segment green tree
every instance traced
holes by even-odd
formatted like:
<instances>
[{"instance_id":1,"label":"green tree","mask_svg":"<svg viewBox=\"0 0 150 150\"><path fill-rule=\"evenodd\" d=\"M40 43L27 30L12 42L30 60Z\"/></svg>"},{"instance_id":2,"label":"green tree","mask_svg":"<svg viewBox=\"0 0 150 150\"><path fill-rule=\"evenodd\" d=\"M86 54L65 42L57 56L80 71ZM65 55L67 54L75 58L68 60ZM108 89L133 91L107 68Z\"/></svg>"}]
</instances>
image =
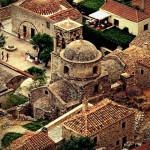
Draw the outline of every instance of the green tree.
<instances>
[{"instance_id":1,"label":"green tree","mask_svg":"<svg viewBox=\"0 0 150 150\"><path fill-rule=\"evenodd\" d=\"M38 53L38 59L40 55L40 53L44 50L49 49L50 51L50 53L53 49L53 41L52 37L44 33L44 34L39 33L32 37L31 41L30 39L30 43L33 45L33 49L36 49L34 50L38 49L39 50Z\"/></svg>"},{"instance_id":2,"label":"green tree","mask_svg":"<svg viewBox=\"0 0 150 150\"><path fill-rule=\"evenodd\" d=\"M62 146L57 149L58 150L94 150L94 148L96 145L96 143L88 137L77 137L71 136L70 139L65 141L62 145Z\"/></svg>"},{"instance_id":3,"label":"green tree","mask_svg":"<svg viewBox=\"0 0 150 150\"><path fill-rule=\"evenodd\" d=\"M46 71L45 69L42 69L34 66L29 68L25 71L32 75L45 75Z\"/></svg>"},{"instance_id":4,"label":"green tree","mask_svg":"<svg viewBox=\"0 0 150 150\"><path fill-rule=\"evenodd\" d=\"M3 47L6 42L6 35L5 37L2 33L0 36L0 47Z\"/></svg>"},{"instance_id":5,"label":"green tree","mask_svg":"<svg viewBox=\"0 0 150 150\"><path fill-rule=\"evenodd\" d=\"M2 7L4 7L18 1L19 0L0 0L0 3Z\"/></svg>"}]
</instances>

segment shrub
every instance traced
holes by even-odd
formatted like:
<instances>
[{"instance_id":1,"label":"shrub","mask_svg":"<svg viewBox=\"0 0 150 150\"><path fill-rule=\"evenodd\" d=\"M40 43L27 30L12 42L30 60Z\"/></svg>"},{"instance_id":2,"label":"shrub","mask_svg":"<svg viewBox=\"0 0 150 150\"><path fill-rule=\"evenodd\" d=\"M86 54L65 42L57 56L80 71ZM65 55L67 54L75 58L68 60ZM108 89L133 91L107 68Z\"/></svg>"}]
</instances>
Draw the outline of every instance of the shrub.
<instances>
[{"instance_id":1,"label":"shrub","mask_svg":"<svg viewBox=\"0 0 150 150\"><path fill-rule=\"evenodd\" d=\"M12 94L10 94L6 101L6 104L5 109L11 108L12 107L17 106L24 103L28 101L29 99L25 97Z\"/></svg>"},{"instance_id":2,"label":"shrub","mask_svg":"<svg viewBox=\"0 0 150 150\"><path fill-rule=\"evenodd\" d=\"M33 66L33 67L27 69L26 72L27 72L32 75L43 75L47 72L45 71L47 70L43 69Z\"/></svg>"},{"instance_id":3,"label":"shrub","mask_svg":"<svg viewBox=\"0 0 150 150\"><path fill-rule=\"evenodd\" d=\"M28 123L22 126L25 128L32 131L36 131L42 127L49 123L49 121L48 120L44 120L40 119L31 123Z\"/></svg>"},{"instance_id":4,"label":"shrub","mask_svg":"<svg viewBox=\"0 0 150 150\"><path fill-rule=\"evenodd\" d=\"M2 145L4 148L8 146L9 146L10 143L14 140L15 140L23 135L23 134L13 132L9 132L5 134L1 141L2 141Z\"/></svg>"}]
</instances>

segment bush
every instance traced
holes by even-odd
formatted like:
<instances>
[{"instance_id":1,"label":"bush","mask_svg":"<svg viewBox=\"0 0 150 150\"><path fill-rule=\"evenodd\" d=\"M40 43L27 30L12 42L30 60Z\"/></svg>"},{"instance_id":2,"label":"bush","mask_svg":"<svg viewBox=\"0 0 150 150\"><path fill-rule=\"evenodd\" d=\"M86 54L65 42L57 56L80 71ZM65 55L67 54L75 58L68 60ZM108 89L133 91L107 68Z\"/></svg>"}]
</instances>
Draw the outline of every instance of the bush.
<instances>
[{"instance_id":1,"label":"bush","mask_svg":"<svg viewBox=\"0 0 150 150\"><path fill-rule=\"evenodd\" d=\"M9 5L13 3L19 1L17 0L0 0L1 6L4 7Z\"/></svg>"},{"instance_id":2,"label":"bush","mask_svg":"<svg viewBox=\"0 0 150 150\"><path fill-rule=\"evenodd\" d=\"M23 134L13 132L9 132L5 134L1 141L2 141L2 145L4 148L8 146L9 146L10 143L14 140L15 140L23 135Z\"/></svg>"},{"instance_id":3,"label":"bush","mask_svg":"<svg viewBox=\"0 0 150 150\"><path fill-rule=\"evenodd\" d=\"M48 120L44 120L40 119L36 121L31 123L28 123L22 126L25 128L32 131L36 131L42 127L49 123L49 121Z\"/></svg>"},{"instance_id":4,"label":"bush","mask_svg":"<svg viewBox=\"0 0 150 150\"><path fill-rule=\"evenodd\" d=\"M47 72L46 71L45 69L38 68L34 66L32 67L27 69L26 72L27 72L32 75L43 75Z\"/></svg>"},{"instance_id":5,"label":"bush","mask_svg":"<svg viewBox=\"0 0 150 150\"><path fill-rule=\"evenodd\" d=\"M85 15L88 15L94 12L99 10L102 5L104 4L104 0L85 0L73 6L77 7L77 8L80 12L84 12Z\"/></svg>"},{"instance_id":6,"label":"bush","mask_svg":"<svg viewBox=\"0 0 150 150\"><path fill-rule=\"evenodd\" d=\"M17 106L24 103L28 101L29 99L25 97L12 94L10 94L6 101L6 104L5 109L11 108L12 107Z\"/></svg>"}]
</instances>

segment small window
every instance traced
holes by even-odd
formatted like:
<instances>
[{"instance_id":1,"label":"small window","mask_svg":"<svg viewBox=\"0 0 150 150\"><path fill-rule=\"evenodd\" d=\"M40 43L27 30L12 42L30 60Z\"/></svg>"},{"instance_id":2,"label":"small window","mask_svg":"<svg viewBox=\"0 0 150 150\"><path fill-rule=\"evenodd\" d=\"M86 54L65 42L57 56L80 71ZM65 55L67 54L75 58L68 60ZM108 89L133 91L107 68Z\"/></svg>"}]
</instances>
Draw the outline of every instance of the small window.
<instances>
[{"instance_id":1,"label":"small window","mask_svg":"<svg viewBox=\"0 0 150 150\"><path fill-rule=\"evenodd\" d=\"M46 27L49 28L50 28L50 22L46 22Z\"/></svg>"},{"instance_id":2,"label":"small window","mask_svg":"<svg viewBox=\"0 0 150 150\"><path fill-rule=\"evenodd\" d=\"M45 91L45 94L48 94L48 91Z\"/></svg>"},{"instance_id":3,"label":"small window","mask_svg":"<svg viewBox=\"0 0 150 150\"><path fill-rule=\"evenodd\" d=\"M122 122L122 128L125 128L126 125L125 122Z\"/></svg>"},{"instance_id":4,"label":"small window","mask_svg":"<svg viewBox=\"0 0 150 150\"><path fill-rule=\"evenodd\" d=\"M119 26L119 20L114 19L114 24L115 26Z\"/></svg>"},{"instance_id":5,"label":"small window","mask_svg":"<svg viewBox=\"0 0 150 150\"><path fill-rule=\"evenodd\" d=\"M144 31L148 30L148 24L145 24L144 27Z\"/></svg>"},{"instance_id":6,"label":"small window","mask_svg":"<svg viewBox=\"0 0 150 150\"><path fill-rule=\"evenodd\" d=\"M97 141L97 137L94 138L94 142L96 145Z\"/></svg>"},{"instance_id":7,"label":"small window","mask_svg":"<svg viewBox=\"0 0 150 150\"><path fill-rule=\"evenodd\" d=\"M119 140L116 141L116 146L119 145Z\"/></svg>"},{"instance_id":8,"label":"small window","mask_svg":"<svg viewBox=\"0 0 150 150\"><path fill-rule=\"evenodd\" d=\"M144 74L144 70L141 69L141 74Z\"/></svg>"},{"instance_id":9,"label":"small window","mask_svg":"<svg viewBox=\"0 0 150 150\"><path fill-rule=\"evenodd\" d=\"M69 73L69 68L66 66L64 66L64 73Z\"/></svg>"},{"instance_id":10,"label":"small window","mask_svg":"<svg viewBox=\"0 0 150 150\"><path fill-rule=\"evenodd\" d=\"M98 93L98 89L99 85L97 83L94 87L94 93Z\"/></svg>"},{"instance_id":11,"label":"small window","mask_svg":"<svg viewBox=\"0 0 150 150\"><path fill-rule=\"evenodd\" d=\"M97 66L94 66L93 69L93 74L96 74L98 69Z\"/></svg>"},{"instance_id":12,"label":"small window","mask_svg":"<svg viewBox=\"0 0 150 150\"><path fill-rule=\"evenodd\" d=\"M0 104L0 109L2 106L0 102Z\"/></svg>"}]
</instances>

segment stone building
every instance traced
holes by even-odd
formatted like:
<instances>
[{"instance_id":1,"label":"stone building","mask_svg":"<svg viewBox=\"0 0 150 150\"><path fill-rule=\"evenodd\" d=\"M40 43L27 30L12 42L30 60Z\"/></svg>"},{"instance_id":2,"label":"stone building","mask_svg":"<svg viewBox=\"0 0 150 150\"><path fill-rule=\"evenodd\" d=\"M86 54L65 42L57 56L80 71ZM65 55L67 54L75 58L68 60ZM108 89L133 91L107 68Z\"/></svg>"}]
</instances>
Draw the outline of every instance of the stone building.
<instances>
[{"instance_id":1,"label":"stone building","mask_svg":"<svg viewBox=\"0 0 150 150\"><path fill-rule=\"evenodd\" d=\"M87 104L87 102L84 98L83 103L83 110L81 113L74 116L63 123L62 128L62 134L63 138L68 139L69 139L71 135L78 136L83 136L92 138L97 144L96 148L104 147L109 150L121 150L123 146L127 141L131 141L134 140L134 119L135 119L134 115L134 111L131 110L112 101L108 99L105 99L100 102L94 106L93 106L89 108Z\"/></svg>"},{"instance_id":2,"label":"stone building","mask_svg":"<svg viewBox=\"0 0 150 150\"><path fill-rule=\"evenodd\" d=\"M30 39L31 38L36 34L40 32L41 33L45 33L52 36L54 35L54 24L61 21L66 19L69 18L77 22L82 23L82 15L65 0L23 0L15 3L11 5L12 14L11 12L12 18L12 31L18 33L19 33L23 36Z\"/></svg>"},{"instance_id":3,"label":"stone building","mask_svg":"<svg viewBox=\"0 0 150 150\"><path fill-rule=\"evenodd\" d=\"M54 26L56 33L54 37L54 50L51 54L51 82L47 87L43 87L35 89L31 91L31 101L33 108L33 113L34 117L39 118L49 118L53 119L58 116L63 114L74 107L81 103L83 97L89 97L89 101L90 100L98 99L105 91L107 91L110 85L109 85L107 77L107 72L101 69L101 64L100 62L102 58L102 53L96 49L96 47L91 43L82 39L82 25L71 20L69 19L60 22L55 24Z\"/></svg>"}]
</instances>

